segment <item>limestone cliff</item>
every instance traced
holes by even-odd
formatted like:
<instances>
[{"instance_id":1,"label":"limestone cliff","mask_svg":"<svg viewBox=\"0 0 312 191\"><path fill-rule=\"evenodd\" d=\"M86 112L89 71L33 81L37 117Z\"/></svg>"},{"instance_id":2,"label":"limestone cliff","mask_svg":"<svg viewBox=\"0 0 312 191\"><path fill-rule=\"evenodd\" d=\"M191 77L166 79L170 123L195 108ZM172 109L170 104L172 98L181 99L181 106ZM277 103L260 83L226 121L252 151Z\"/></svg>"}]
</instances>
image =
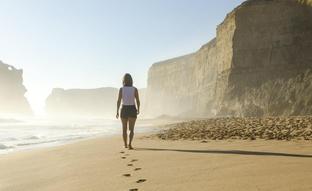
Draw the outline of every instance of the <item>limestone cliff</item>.
<instances>
[{"instance_id":1,"label":"limestone cliff","mask_svg":"<svg viewBox=\"0 0 312 191\"><path fill-rule=\"evenodd\" d=\"M192 94L190 94L193 90L193 86L188 86L193 80L193 75L192 75L194 59L194 54L190 54L182 57L172 59L154 64L149 70L148 77L148 83L146 95L146 103L144 106L146 112L145 115L148 116L156 114L170 114L178 110L181 112L186 111L191 109L193 104L190 102Z\"/></svg>"},{"instance_id":2,"label":"limestone cliff","mask_svg":"<svg viewBox=\"0 0 312 191\"><path fill-rule=\"evenodd\" d=\"M0 115L28 115L32 114L32 112L29 104L27 100L24 95L26 93L26 89L23 84L23 71L20 69L16 69L15 67L5 64L4 63L0 61Z\"/></svg>"},{"instance_id":3,"label":"limestone cliff","mask_svg":"<svg viewBox=\"0 0 312 191\"><path fill-rule=\"evenodd\" d=\"M263 103L269 105L273 103L269 95L274 91L281 99L283 92L272 88L274 83L284 87L300 86L300 82L295 80L312 67L312 9L310 0L248 0L228 14L225 19L217 28L217 37L205 45L198 51L190 55L154 64L149 71L147 93L147 112L158 115L165 114L177 115L185 113L196 116L232 115L237 116L254 115L279 115L312 114L309 109L286 104L284 99L279 100L275 97L274 102L278 107L264 108ZM301 101L299 91L294 91L295 97ZM250 98L257 95L262 95L255 100ZM302 104L308 107L310 105Z\"/></svg>"},{"instance_id":4,"label":"limestone cliff","mask_svg":"<svg viewBox=\"0 0 312 191\"><path fill-rule=\"evenodd\" d=\"M220 92L217 97L217 108L220 114L227 115L246 115L246 109L255 108L257 113L265 115L285 112L280 110L288 110L289 108L283 108L284 102L277 102L281 107L272 112L263 111L258 113L261 107L246 97L250 91L258 91L263 84L274 83L278 80L283 82L281 84L287 83L289 79L294 78L298 75L303 73L308 69L312 67L312 21L312 8L301 1L291 0L274 0L270 1L258 0L251 0L246 2L234 11L235 23L235 31L232 40L233 44L232 49L233 53L230 65L231 67L226 70L219 71L219 75L225 74L227 83L225 92ZM271 91L265 91L266 94L271 94ZM267 97L265 96L261 99L265 100Z\"/></svg>"},{"instance_id":5,"label":"limestone cliff","mask_svg":"<svg viewBox=\"0 0 312 191\"><path fill-rule=\"evenodd\" d=\"M247 88L243 93L240 98L245 103L242 103L238 111L242 113L243 116L261 116L265 115L270 116L289 116L308 115L312 115L312 98L311 94L312 90L312 74L311 70L307 70L306 72L299 74L295 77L287 79L270 80L264 83L258 88Z\"/></svg>"}]
</instances>

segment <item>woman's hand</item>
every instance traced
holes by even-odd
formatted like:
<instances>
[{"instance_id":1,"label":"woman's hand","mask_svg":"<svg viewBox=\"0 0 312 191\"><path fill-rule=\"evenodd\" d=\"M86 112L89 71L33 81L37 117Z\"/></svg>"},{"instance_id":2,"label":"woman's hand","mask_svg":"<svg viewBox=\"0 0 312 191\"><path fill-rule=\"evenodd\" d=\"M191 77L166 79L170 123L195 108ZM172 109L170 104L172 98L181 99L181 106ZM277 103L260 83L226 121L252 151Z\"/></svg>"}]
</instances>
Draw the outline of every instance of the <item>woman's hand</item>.
<instances>
[{"instance_id":1,"label":"woman's hand","mask_svg":"<svg viewBox=\"0 0 312 191\"><path fill-rule=\"evenodd\" d=\"M118 120L119 116L119 112L117 112L116 117Z\"/></svg>"},{"instance_id":2,"label":"woman's hand","mask_svg":"<svg viewBox=\"0 0 312 191\"><path fill-rule=\"evenodd\" d=\"M138 116L140 112L140 111L138 108L137 113Z\"/></svg>"}]
</instances>

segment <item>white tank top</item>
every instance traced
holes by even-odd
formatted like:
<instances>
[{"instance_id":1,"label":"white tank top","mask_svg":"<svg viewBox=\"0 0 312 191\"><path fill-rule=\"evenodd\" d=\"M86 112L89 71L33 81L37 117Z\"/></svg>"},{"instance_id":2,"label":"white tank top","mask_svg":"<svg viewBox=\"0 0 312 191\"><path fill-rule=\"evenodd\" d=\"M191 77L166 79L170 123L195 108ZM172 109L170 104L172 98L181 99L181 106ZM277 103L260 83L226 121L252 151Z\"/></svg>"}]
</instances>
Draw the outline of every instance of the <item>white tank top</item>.
<instances>
[{"instance_id":1,"label":"white tank top","mask_svg":"<svg viewBox=\"0 0 312 191\"><path fill-rule=\"evenodd\" d=\"M125 86L123 87L122 88L122 104L125 105L135 105L135 88L131 86Z\"/></svg>"}]
</instances>

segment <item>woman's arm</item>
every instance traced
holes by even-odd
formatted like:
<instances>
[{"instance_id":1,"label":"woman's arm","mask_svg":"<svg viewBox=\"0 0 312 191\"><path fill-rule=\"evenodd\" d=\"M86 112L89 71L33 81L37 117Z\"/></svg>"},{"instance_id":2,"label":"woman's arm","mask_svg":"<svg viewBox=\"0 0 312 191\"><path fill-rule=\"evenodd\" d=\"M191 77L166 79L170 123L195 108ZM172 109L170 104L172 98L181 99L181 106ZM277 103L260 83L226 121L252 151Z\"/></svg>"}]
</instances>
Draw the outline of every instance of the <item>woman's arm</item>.
<instances>
[{"instance_id":1,"label":"woman's arm","mask_svg":"<svg viewBox=\"0 0 312 191\"><path fill-rule=\"evenodd\" d=\"M141 113L140 112L140 103L139 94L137 88L135 88L135 97L137 105L137 114Z\"/></svg>"},{"instance_id":2,"label":"woman's arm","mask_svg":"<svg viewBox=\"0 0 312 191\"><path fill-rule=\"evenodd\" d=\"M117 112L116 117L118 120L119 116L119 110L121 102L122 96L122 90L120 87L119 91L117 103Z\"/></svg>"}]
</instances>

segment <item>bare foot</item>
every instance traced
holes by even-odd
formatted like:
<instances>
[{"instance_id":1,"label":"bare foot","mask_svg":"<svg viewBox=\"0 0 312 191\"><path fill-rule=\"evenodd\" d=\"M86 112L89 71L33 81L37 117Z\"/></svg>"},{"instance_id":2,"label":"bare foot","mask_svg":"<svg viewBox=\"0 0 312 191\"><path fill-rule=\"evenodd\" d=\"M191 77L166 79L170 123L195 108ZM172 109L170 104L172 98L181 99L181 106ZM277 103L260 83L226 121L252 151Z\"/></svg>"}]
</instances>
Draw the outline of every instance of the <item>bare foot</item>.
<instances>
[{"instance_id":1,"label":"bare foot","mask_svg":"<svg viewBox=\"0 0 312 191\"><path fill-rule=\"evenodd\" d=\"M133 150L133 149L132 145L129 145L129 150Z\"/></svg>"}]
</instances>

